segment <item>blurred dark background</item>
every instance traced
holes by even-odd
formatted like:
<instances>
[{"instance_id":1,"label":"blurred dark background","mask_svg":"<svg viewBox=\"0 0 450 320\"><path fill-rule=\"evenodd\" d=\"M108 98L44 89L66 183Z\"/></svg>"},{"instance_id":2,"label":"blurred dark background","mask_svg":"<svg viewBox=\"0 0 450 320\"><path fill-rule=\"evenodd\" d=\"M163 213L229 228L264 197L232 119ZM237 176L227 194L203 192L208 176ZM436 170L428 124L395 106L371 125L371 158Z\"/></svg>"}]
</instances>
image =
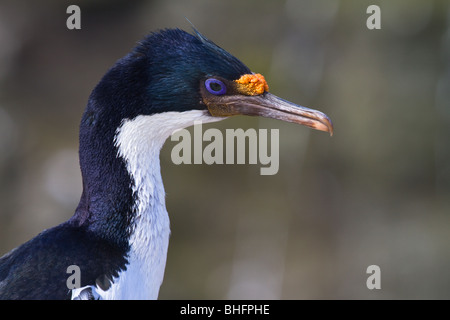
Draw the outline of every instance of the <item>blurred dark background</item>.
<instances>
[{"instance_id":1,"label":"blurred dark background","mask_svg":"<svg viewBox=\"0 0 450 320\"><path fill-rule=\"evenodd\" d=\"M450 1L353 1L349 0L225 1L129 1L121 0L45 1L5 0L0 3L0 256L42 231L64 221L72 215L81 194L81 179L78 166L78 125L90 92L109 67L132 48L146 33L162 28L177 27L191 31L185 16L206 36L239 58L254 71L265 75L272 93L294 102L321 110L330 116L335 126L335 136L275 120L239 117L203 126L218 128L280 129L280 167L277 176L260 176L260 165L174 165L169 157L174 141L166 143L161 156L162 168L172 229L165 278L160 294L161 299L205 298L216 299L317 299L450 299ZM81 30L68 30L66 9L71 3L81 7ZM368 30L366 9L372 3L381 7L381 30ZM381 267L381 290L368 290L366 268L374 264Z\"/></svg>"}]
</instances>

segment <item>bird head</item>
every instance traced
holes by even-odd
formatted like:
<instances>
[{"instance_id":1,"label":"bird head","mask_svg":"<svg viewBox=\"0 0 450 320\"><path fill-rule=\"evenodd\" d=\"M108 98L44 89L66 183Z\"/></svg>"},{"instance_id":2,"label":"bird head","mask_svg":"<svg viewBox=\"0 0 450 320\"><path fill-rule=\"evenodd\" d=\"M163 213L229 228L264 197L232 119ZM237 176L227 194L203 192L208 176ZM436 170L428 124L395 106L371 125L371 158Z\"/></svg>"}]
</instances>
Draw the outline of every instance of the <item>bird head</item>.
<instances>
[{"instance_id":1,"label":"bird head","mask_svg":"<svg viewBox=\"0 0 450 320\"><path fill-rule=\"evenodd\" d=\"M209 40L195 29L195 35L178 29L169 29L149 34L126 56L120 60L116 64L105 76L94 91L92 100L108 100L94 105L107 105L111 108L117 107L114 113L118 120L129 119L141 115L148 115L170 111L181 112L193 110L205 110L210 117L221 118L237 115L262 116L300 124L332 134L333 127L330 119L322 112L294 104L269 93L269 87L263 75L252 73L248 67L235 57Z\"/></svg>"}]
</instances>

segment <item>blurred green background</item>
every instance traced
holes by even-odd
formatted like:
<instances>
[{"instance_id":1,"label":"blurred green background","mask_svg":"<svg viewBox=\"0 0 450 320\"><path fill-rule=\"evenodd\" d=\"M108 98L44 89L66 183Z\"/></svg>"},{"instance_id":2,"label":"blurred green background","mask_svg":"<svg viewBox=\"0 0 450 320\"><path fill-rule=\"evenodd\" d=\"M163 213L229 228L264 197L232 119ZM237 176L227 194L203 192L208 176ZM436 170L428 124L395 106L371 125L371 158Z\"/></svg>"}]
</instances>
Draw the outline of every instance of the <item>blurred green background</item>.
<instances>
[{"instance_id":1,"label":"blurred green background","mask_svg":"<svg viewBox=\"0 0 450 320\"><path fill-rule=\"evenodd\" d=\"M0 256L45 229L63 222L72 215L81 194L81 179L78 166L78 125L90 92L109 67L132 48L146 33L162 28L177 27L191 31L185 16L206 36L239 58L254 71L265 75L272 93L294 102L321 110L330 116L335 126L335 135L331 138L325 133L277 120L238 117L203 126L218 128L280 129L280 169L276 176L259 175L260 165L173 165L169 155L175 142L167 142L160 156L172 229L165 278L160 293L160 299L417 299L450 299L450 1L353 1L349 0L223 1L128 1L122 0L42 1L0 1ZM81 30L71 31L66 28L66 7L75 3L81 7ZM381 7L381 30L368 30L366 7L375 3ZM381 267L381 290L368 290L366 268L374 264Z\"/></svg>"}]
</instances>

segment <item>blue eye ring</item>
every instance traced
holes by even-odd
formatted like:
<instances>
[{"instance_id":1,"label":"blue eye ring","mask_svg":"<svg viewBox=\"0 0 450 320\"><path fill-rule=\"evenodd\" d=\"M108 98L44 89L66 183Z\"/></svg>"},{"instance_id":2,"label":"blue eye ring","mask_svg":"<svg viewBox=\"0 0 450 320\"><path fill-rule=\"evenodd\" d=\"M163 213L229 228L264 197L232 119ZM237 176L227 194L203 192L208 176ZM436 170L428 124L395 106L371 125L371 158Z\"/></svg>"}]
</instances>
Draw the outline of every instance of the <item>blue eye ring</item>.
<instances>
[{"instance_id":1,"label":"blue eye ring","mask_svg":"<svg viewBox=\"0 0 450 320\"><path fill-rule=\"evenodd\" d=\"M226 88L225 84L221 81L217 79L211 78L210 78L205 81L205 86L209 93L216 95L221 95L225 94L227 89Z\"/></svg>"}]
</instances>

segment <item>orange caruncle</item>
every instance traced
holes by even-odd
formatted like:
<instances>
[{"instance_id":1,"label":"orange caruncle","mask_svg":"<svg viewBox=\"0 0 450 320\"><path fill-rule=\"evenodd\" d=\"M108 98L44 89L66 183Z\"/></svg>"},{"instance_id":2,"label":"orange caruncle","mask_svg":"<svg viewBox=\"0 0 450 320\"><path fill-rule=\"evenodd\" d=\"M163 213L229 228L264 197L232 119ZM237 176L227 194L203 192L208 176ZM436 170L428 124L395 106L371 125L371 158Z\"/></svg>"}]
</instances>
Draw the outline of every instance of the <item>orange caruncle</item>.
<instances>
[{"instance_id":1,"label":"orange caruncle","mask_svg":"<svg viewBox=\"0 0 450 320\"><path fill-rule=\"evenodd\" d=\"M245 74L235 81L237 84L238 91L243 94L248 95L259 95L269 90L268 85L263 75L259 74Z\"/></svg>"}]
</instances>

